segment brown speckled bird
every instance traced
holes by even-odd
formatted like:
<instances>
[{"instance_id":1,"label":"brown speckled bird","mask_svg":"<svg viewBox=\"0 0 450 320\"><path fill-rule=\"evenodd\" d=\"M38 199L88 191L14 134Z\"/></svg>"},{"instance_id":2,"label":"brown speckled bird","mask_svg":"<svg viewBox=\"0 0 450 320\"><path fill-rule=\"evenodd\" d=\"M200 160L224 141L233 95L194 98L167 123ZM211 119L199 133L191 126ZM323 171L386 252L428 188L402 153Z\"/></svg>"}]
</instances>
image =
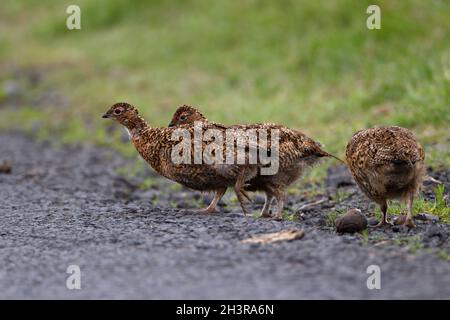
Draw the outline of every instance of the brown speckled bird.
<instances>
[{"instance_id":1,"label":"brown speckled bird","mask_svg":"<svg viewBox=\"0 0 450 320\"><path fill-rule=\"evenodd\" d=\"M139 153L151 166L158 173L167 178L195 190L211 192L215 192L214 198L208 207L201 212L208 213L214 212L216 206L226 191L228 187L233 187L244 210L244 196L242 189L245 182L257 174L257 166L253 165L206 164L187 164L183 163L177 164L172 161L172 148L180 142L172 139L172 134L178 128L158 128L150 127L146 121L140 116L137 109L128 103L115 103L102 117L116 120L128 130L132 142ZM224 130L223 127L212 124L205 123L201 130L213 129L220 130ZM194 139L191 140L191 159L194 159ZM193 137L193 126L185 126L189 132ZM203 142L203 150L205 147L205 143ZM223 148L225 153L227 148Z\"/></svg>"},{"instance_id":2,"label":"brown speckled bird","mask_svg":"<svg viewBox=\"0 0 450 320\"><path fill-rule=\"evenodd\" d=\"M278 220L282 218L282 214L284 206L285 190L288 186L297 180L301 176L305 169L318 163L321 158L326 157L332 157L342 161L321 149L321 145L301 132L284 126L270 123L247 124L227 126L211 122L197 109L187 105L183 105L176 110L170 123L169 127L192 125L195 121L199 121L222 126L227 128L248 130L251 129L262 129L267 130L269 143L270 141L270 130L279 129L279 169L277 173L273 175L262 175L258 170L258 175L247 182L244 186L244 190L249 191L261 191L265 192L266 196L265 202L261 212L261 217L270 217L270 207L275 198L277 202L277 209L274 218Z\"/></svg>"},{"instance_id":3,"label":"brown speckled bird","mask_svg":"<svg viewBox=\"0 0 450 320\"><path fill-rule=\"evenodd\" d=\"M361 189L369 198L380 206L383 216L378 226L388 224L387 217L387 211L388 207L387 200L392 199L405 199L407 204L407 215L403 226L414 227L412 219L413 201L424 176L424 150L418 142L412 132L407 129L395 126L366 129L356 132L347 145L346 156L347 163L354 178Z\"/></svg>"},{"instance_id":4,"label":"brown speckled bird","mask_svg":"<svg viewBox=\"0 0 450 320\"><path fill-rule=\"evenodd\" d=\"M178 107L174 114L173 115L171 121L168 126L171 127L183 125L188 125L192 124L196 121L208 121L206 117L198 110L195 108L191 106L185 105L181 105L183 106Z\"/></svg>"}]
</instances>

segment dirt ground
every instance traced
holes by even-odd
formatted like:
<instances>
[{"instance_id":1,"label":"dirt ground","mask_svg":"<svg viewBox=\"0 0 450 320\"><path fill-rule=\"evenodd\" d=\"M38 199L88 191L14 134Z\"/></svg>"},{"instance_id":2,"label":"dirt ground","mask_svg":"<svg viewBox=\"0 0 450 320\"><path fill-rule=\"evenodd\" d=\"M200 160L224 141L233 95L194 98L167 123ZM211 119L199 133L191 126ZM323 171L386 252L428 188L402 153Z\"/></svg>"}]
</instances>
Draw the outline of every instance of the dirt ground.
<instances>
[{"instance_id":1,"label":"dirt ground","mask_svg":"<svg viewBox=\"0 0 450 320\"><path fill-rule=\"evenodd\" d=\"M358 190L344 167L336 167L329 170L325 190L309 197L302 193L288 195L287 210L294 214L292 219L280 222L243 215L230 190L222 203L221 213L201 216L188 208L204 206L202 194L181 188L153 174L150 169L135 177L117 174L117 168L131 167L135 163L112 151L88 145L55 147L51 142L41 143L21 133L0 133L0 161L8 161L13 171L0 174L0 298L52 298L75 299L82 298L267 299L290 299L345 298L382 299L450 298L450 263L448 259L450 226L437 222L416 220L417 228L408 232L394 228L369 230L368 234L338 235L329 222L329 212L344 211L350 207L358 207L369 217L374 208ZM241 242L251 236L290 229L304 230L304 237L296 240L262 244ZM69 290L66 286L68 265L79 265L81 272L81 290ZM366 283L368 265L378 265L381 271L381 289L368 290ZM443 170L429 174L445 184L449 191L450 171ZM432 197L433 182L425 182L424 197ZM260 210L263 200L262 195L256 195L252 210ZM145 177L152 177L153 185L147 188L139 188ZM337 200L336 191L347 196ZM301 206L318 202L306 208Z\"/></svg>"}]
</instances>

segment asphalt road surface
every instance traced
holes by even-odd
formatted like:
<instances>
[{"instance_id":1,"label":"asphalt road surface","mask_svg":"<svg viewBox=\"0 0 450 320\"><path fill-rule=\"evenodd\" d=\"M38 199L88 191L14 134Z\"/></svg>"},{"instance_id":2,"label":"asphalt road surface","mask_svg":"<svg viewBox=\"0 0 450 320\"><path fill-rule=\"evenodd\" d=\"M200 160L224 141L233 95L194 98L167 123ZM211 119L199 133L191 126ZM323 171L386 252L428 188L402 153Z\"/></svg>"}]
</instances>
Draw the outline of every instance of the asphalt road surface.
<instances>
[{"instance_id":1,"label":"asphalt road surface","mask_svg":"<svg viewBox=\"0 0 450 320\"><path fill-rule=\"evenodd\" d=\"M342 203L324 203L298 215L298 219L280 222L243 216L230 193L220 214L202 215L186 209L202 201L200 195L154 176L155 186L144 190L136 186L135 180L117 174L117 168L132 167L134 162L123 158L113 151L90 146L56 147L49 143L39 143L21 133L1 133L0 138L0 161L9 161L13 172L0 174L0 299L20 298L75 299L85 298L188 299L273 299L361 298L366 299L389 298L411 299L416 298L450 298L450 261L438 253L449 250L449 225L417 221L418 227L408 233L385 230L369 231L369 236L336 234L326 223L326 215L330 210L355 205L363 206L367 201L351 183L343 184L355 193ZM248 244L241 241L255 235L279 231L288 229L304 230L305 236L299 240L268 244ZM368 289L367 280L370 275L366 272L369 265L379 266L381 273L381 289ZM72 265L79 266L81 289L67 289L67 268ZM287 203L293 211L310 199L300 196L290 196ZM441 179L448 178L448 172L441 172ZM148 169L147 175L155 175Z\"/></svg>"}]
</instances>

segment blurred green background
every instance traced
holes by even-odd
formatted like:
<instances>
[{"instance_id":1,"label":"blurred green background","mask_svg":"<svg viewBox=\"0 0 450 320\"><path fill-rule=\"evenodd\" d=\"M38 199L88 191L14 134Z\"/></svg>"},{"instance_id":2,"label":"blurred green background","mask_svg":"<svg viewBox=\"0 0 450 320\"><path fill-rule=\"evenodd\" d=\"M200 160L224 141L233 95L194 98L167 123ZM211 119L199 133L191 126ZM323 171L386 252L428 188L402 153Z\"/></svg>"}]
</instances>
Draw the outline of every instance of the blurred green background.
<instances>
[{"instance_id":1,"label":"blurred green background","mask_svg":"<svg viewBox=\"0 0 450 320\"><path fill-rule=\"evenodd\" d=\"M355 131L373 126L394 124L412 129L426 148L428 166L450 166L449 144L450 140L450 1L442 0L422 1L274 1L252 0L228 1L125 1L111 0L89 1L21 1L7 0L0 3L0 129L22 128L43 137L52 137L64 142L79 142L88 141L115 147L127 154L134 155L133 147L121 138L122 130L119 126L100 118L104 111L115 102L126 101L136 105L151 125L166 126L178 104L189 104L199 107L210 120L227 123L276 122L299 129L324 144L329 152L344 157L346 143ZM381 30L367 30L366 25L366 7L377 3L381 8ZM66 29L66 7L72 4L80 5L82 30ZM313 171L313 175L320 176L320 171Z\"/></svg>"}]
</instances>

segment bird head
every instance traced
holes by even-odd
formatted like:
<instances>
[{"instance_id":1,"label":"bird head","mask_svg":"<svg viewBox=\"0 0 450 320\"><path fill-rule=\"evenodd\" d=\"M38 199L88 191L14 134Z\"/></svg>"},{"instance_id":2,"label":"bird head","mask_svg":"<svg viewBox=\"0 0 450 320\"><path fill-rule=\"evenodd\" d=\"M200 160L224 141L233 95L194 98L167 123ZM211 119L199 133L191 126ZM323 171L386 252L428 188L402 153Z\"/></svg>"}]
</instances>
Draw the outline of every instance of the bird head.
<instances>
[{"instance_id":1,"label":"bird head","mask_svg":"<svg viewBox=\"0 0 450 320\"><path fill-rule=\"evenodd\" d=\"M108 110L102 117L102 118L106 118L113 119L126 126L129 122L133 122L138 116L138 110L133 106L127 103L122 102L114 104Z\"/></svg>"},{"instance_id":2,"label":"bird head","mask_svg":"<svg viewBox=\"0 0 450 320\"><path fill-rule=\"evenodd\" d=\"M184 105L177 109L172 118L170 124L169 122L169 127L180 126L178 125L188 124L192 124L196 121L205 121L207 120L205 116L199 111L195 108L190 106Z\"/></svg>"}]
</instances>

